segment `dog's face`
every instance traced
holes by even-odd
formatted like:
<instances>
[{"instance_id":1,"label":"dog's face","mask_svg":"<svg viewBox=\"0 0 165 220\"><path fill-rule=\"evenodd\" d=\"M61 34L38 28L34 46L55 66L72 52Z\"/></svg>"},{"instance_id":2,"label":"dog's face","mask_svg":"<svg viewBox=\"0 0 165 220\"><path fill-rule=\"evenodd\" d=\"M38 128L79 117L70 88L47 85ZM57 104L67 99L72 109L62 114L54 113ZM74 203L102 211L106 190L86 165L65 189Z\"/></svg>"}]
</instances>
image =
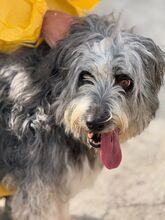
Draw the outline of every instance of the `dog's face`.
<instances>
[{"instance_id":1,"label":"dog's face","mask_svg":"<svg viewBox=\"0 0 165 220\"><path fill-rule=\"evenodd\" d=\"M158 107L158 92L162 83L164 66L163 55L161 51L151 39L138 36L129 32L116 30L115 21L107 21L106 18L99 18L95 16L90 16L84 18L81 24L73 29L70 34L59 46L57 52L58 56L56 63L58 67L56 84L54 92L60 94L60 101L56 101L56 120L63 124L67 132L71 133L77 138L91 146L97 148L101 148L101 158L104 164L109 168L117 167L120 162L121 156L119 142L124 141L140 133L149 123L153 118ZM61 91L57 91L60 86Z\"/></svg>"}]
</instances>

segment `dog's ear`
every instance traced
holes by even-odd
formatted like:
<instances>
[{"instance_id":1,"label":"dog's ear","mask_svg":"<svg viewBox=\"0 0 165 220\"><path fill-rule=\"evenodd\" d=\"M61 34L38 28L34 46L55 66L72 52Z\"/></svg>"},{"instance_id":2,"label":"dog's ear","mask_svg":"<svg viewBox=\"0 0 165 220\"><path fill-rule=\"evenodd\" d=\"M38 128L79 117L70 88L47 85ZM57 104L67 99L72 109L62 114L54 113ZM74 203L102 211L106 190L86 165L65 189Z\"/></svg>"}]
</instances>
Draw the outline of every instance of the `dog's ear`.
<instances>
[{"instance_id":1,"label":"dog's ear","mask_svg":"<svg viewBox=\"0 0 165 220\"><path fill-rule=\"evenodd\" d=\"M154 41L149 38L141 37L140 38L140 42L142 46L143 44L143 49L138 51L140 53L141 57L144 67L147 79L154 85L156 86L152 87L156 90L159 90L161 85L162 85L165 71L165 54L154 42Z\"/></svg>"}]
</instances>

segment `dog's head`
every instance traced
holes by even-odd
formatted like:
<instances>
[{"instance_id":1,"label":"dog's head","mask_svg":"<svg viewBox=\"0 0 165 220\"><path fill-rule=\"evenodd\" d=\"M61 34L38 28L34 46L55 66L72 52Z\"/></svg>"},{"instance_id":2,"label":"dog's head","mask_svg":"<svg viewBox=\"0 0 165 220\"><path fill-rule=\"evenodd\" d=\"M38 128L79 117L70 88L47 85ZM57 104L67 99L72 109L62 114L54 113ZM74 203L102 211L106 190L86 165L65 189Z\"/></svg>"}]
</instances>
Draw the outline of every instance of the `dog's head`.
<instances>
[{"instance_id":1,"label":"dog's head","mask_svg":"<svg viewBox=\"0 0 165 220\"><path fill-rule=\"evenodd\" d=\"M163 73L165 64L163 58L163 53L155 43L151 39L139 36L128 31L124 31L118 30L118 26L115 22L112 16L107 17L99 17L95 15L91 15L80 19L80 22L73 27L69 35L48 55L47 62L53 66L52 72L56 78L53 83L54 105L55 118L57 122L63 124L67 132L69 132L79 139L91 146L97 148L101 148L101 157L104 164L109 168L115 167L120 163L121 157L119 142L124 141L138 134L140 134L153 118L158 107L158 92L163 80Z\"/></svg>"}]
</instances>

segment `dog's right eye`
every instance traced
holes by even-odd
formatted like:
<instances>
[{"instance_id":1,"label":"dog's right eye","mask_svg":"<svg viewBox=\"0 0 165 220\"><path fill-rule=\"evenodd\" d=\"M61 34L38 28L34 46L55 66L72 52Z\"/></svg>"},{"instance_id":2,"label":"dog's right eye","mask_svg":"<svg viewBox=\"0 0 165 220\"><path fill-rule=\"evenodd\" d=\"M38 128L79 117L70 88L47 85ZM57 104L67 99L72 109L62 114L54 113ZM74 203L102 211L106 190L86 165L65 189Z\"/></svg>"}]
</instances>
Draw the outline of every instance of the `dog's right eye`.
<instances>
[{"instance_id":1,"label":"dog's right eye","mask_svg":"<svg viewBox=\"0 0 165 220\"><path fill-rule=\"evenodd\" d=\"M79 86L81 86L85 84L89 84L93 85L95 83L93 82L94 78L93 76L90 72L86 71L82 71L79 76Z\"/></svg>"}]
</instances>

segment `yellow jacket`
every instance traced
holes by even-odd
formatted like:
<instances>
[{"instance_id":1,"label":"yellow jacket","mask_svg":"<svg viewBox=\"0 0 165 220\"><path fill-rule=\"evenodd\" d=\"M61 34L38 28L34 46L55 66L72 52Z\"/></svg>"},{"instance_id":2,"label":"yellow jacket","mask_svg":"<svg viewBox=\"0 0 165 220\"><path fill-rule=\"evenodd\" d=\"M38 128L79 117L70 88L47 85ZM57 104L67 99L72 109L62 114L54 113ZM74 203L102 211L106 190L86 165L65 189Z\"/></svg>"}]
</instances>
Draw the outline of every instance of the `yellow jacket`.
<instances>
[{"instance_id":1,"label":"yellow jacket","mask_svg":"<svg viewBox=\"0 0 165 220\"><path fill-rule=\"evenodd\" d=\"M47 9L56 10L62 11L72 15L82 15L88 11L100 1L98 0L0 0L0 52L9 52L13 51L22 45L26 45L26 42L28 47L31 42L31 46L35 45L40 34L43 18L44 15ZM11 195L15 191L4 188L6 187L0 185L0 197L5 196Z\"/></svg>"},{"instance_id":2,"label":"yellow jacket","mask_svg":"<svg viewBox=\"0 0 165 220\"><path fill-rule=\"evenodd\" d=\"M33 46L35 45L40 34L43 18L44 15L47 9L56 10L62 11L72 15L82 15L86 12L90 10L94 5L96 5L99 0L0 0L0 51L6 52L10 52L14 50L18 47L22 45Z\"/></svg>"}]
</instances>

